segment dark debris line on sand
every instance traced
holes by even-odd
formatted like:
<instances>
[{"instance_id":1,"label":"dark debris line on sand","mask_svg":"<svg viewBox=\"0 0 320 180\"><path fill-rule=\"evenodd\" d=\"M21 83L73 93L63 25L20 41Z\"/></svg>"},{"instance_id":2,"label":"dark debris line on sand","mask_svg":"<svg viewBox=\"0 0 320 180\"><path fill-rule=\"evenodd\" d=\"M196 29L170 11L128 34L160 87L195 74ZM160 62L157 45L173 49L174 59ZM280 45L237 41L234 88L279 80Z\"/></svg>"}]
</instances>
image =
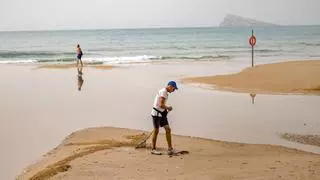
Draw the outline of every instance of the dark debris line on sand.
<instances>
[{"instance_id":1,"label":"dark debris line on sand","mask_svg":"<svg viewBox=\"0 0 320 180\"><path fill-rule=\"evenodd\" d=\"M320 147L320 135L305 135L289 133L284 133L280 135L281 137L282 138L289 141L296 142L304 144L316 146Z\"/></svg>"}]
</instances>

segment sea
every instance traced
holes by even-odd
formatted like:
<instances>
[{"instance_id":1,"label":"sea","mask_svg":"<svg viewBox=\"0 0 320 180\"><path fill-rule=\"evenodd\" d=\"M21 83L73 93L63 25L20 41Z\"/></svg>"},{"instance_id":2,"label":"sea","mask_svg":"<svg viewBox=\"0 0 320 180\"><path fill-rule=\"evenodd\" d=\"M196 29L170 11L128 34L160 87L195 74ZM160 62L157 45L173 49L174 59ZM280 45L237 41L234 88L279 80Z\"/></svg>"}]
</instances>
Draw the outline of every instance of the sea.
<instances>
[{"instance_id":1,"label":"sea","mask_svg":"<svg viewBox=\"0 0 320 180\"><path fill-rule=\"evenodd\" d=\"M123 29L101 30L69 30L47 31L28 31L0 32L0 64L41 64L48 63L52 64L73 63L76 59L76 45L80 43L83 53L83 61L86 63L97 64L123 64L146 63L157 61L163 62L204 61L221 61L250 62L251 58L252 49L249 42L253 30L257 40L256 46L254 48L254 57L257 62L264 63L285 60L320 59L320 26L277 26L279 27L252 28L224 28L218 27L196 28L170 28L148 29Z\"/></svg>"}]
</instances>

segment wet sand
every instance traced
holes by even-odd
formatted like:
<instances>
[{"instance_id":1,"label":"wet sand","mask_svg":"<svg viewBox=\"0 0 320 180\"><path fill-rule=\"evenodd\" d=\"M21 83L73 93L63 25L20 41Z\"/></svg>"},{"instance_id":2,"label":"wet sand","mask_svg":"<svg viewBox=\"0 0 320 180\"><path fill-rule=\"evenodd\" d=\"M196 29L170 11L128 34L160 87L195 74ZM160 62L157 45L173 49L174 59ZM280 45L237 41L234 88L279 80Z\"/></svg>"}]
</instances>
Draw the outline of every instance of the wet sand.
<instances>
[{"instance_id":1,"label":"wet sand","mask_svg":"<svg viewBox=\"0 0 320 180\"><path fill-rule=\"evenodd\" d=\"M176 156L172 156L165 155L165 146L164 142L160 141L159 146L164 153L162 156L151 155L149 141L146 149L134 149L134 145L147 134L134 130L110 128L105 128L93 128L87 129L73 133L69 136L56 148L50 152L39 162L25 169L18 179L42 180L47 179L76 179L78 180L91 178L96 179L151 179L149 178L174 179L289 179L305 179L316 180L320 175L320 155L305 152L278 146L266 145L253 145L227 142L181 136L173 136L175 147L181 150L188 150L190 154ZM166 139L162 133L159 138L160 140Z\"/></svg>"},{"instance_id":2,"label":"wet sand","mask_svg":"<svg viewBox=\"0 0 320 180\"><path fill-rule=\"evenodd\" d=\"M314 60L312 61L300 61L284 62L271 64L259 65L252 68L247 68L240 72L235 74L225 75L220 75L204 77L196 77L186 78L182 81L188 83L201 83L205 84L214 85L217 89L222 90L251 93L252 92L261 94L262 93L272 94L283 93L291 93L314 94L320 95L320 60Z\"/></svg>"},{"instance_id":3,"label":"wet sand","mask_svg":"<svg viewBox=\"0 0 320 180\"><path fill-rule=\"evenodd\" d=\"M90 127L109 126L143 130L148 131L153 128L150 118L151 107L155 93L170 80L178 80L180 90L170 95L169 103L174 107L174 111L169 115L169 122L174 134L206 138L224 141L255 144L274 144L316 153L320 153L319 147L292 142L280 138L279 133L315 134L319 132L320 124L319 120L320 114L319 110L320 96L288 96L278 95L274 96L257 94L253 105L250 95L246 93L231 93L204 89L182 84L179 80L186 76L193 77L233 73L240 71L243 67L231 62L201 62L199 63L186 63L126 66L105 71L92 68L83 68L83 76L84 82L81 91L78 91L78 73L76 68L59 69L55 68L40 68L28 66L1 65L1 84L0 93L1 97L0 110L2 124L0 138L2 145L0 154L2 174L0 179L12 179L21 172L23 168L41 160L41 156L60 144L63 139L74 131ZM133 106L128 100L132 102L139 102L139 106ZM142 152L140 157L148 155L150 152ZM164 143L163 137L158 143Z\"/></svg>"},{"instance_id":4,"label":"wet sand","mask_svg":"<svg viewBox=\"0 0 320 180\"><path fill-rule=\"evenodd\" d=\"M77 67L77 65L73 63L71 64L53 64L41 65L37 66L37 68L42 69L64 69L75 68ZM109 70L115 67L116 66L106 65L91 65L85 64L84 63L83 68L93 68L100 69ZM80 67L80 65L78 66L79 67Z\"/></svg>"}]
</instances>

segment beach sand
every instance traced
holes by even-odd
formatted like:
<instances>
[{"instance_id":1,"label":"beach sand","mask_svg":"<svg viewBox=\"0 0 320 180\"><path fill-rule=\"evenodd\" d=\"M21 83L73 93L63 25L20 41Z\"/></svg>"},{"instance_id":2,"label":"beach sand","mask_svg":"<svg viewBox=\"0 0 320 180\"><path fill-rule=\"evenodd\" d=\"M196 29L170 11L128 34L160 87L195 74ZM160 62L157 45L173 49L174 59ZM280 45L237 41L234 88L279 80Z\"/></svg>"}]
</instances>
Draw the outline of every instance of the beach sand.
<instances>
[{"instance_id":1,"label":"beach sand","mask_svg":"<svg viewBox=\"0 0 320 180\"><path fill-rule=\"evenodd\" d=\"M74 63L72 64L50 64L44 65L40 65L36 68L43 69L64 69L75 68L78 66ZM113 68L114 68L114 66L108 65L91 65L85 64L84 63L83 68L88 68L86 67L100 69L109 70ZM80 65L79 66L80 68Z\"/></svg>"},{"instance_id":2,"label":"beach sand","mask_svg":"<svg viewBox=\"0 0 320 180\"><path fill-rule=\"evenodd\" d=\"M51 178L52 180L57 179L75 179L79 180L84 179L289 179L305 179L316 180L320 175L320 155L305 152L293 149L290 149L279 146L246 144L218 141L182 136L174 136L173 138L175 147L180 150L188 150L190 154L171 157L165 154L166 150L165 138L163 134L159 135L158 146L164 153L162 156L150 155L150 148L144 149L134 149L134 146L139 138L143 137L148 132L143 132L134 130L103 127L101 128L92 128L83 130L73 133L69 136L56 148L45 155L41 161L25 169L18 179L25 179L38 180Z\"/></svg>"},{"instance_id":3,"label":"beach sand","mask_svg":"<svg viewBox=\"0 0 320 180\"><path fill-rule=\"evenodd\" d=\"M287 93L319 94L320 94L320 60L313 60L311 61L299 61L285 62L270 64L258 65L252 68L247 68L242 71L238 73L227 75L221 75L202 77L197 77L185 78L182 82L189 83L201 83L205 84L214 85L217 89L222 90L241 92L252 93L252 92L261 94L264 93L270 94Z\"/></svg>"},{"instance_id":4,"label":"beach sand","mask_svg":"<svg viewBox=\"0 0 320 180\"><path fill-rule=\"evenodd\" d=\"M307 144L320 147L320 135L305 135L299 134L287 133L283 133L281 136L282 138L287 140L289 141L296 142L304 144Z\"/></svg>"},{"instance_id":5,"label":"beach sand","mask_svg":"<svg viewBox=\"0 0 320 180\"><path fill-rule=\"evenodd\" d=\"M297 143L280 138L279 133L312 134L319 134L319 110L320 96L280 95L265 95L257 94L255 104L251 104L251 98L248 93L234 93L209 90L179 83L182 77L196 77L239 72L243 67L228 61L216 62L157 64L126 66L109 70L100 70L84 67L82 76L84 80L82 90L78 92L78 73L76 68L41 68L29 65L0 65L1 81L0 95L2 100L0 104L1 123L0 140L3 145L0 149L1 169L0 179L14 179L26 166L29 171L22 174L30 177L65 158L70 157L58 163L63 166L58 169L67 169L67 174L76 171L81 174L83 168L92 168L86 159L99 158L93 162L96 173L84 172L85 179L118 176L126 179L132 175L137 180L140 176L138 172L143 170L141 178L150 178L152 174L156 178L169 179L169 175L177 178L198 177L202 179L211 179L215 177L223 179L233 176L237 179L244 177L248 180L251 173L257 179L259 173L262 179L266 172L272 171L279 172L273 169L273 162L265 161L259 168L255 168L259 161L275 156L262 149L266 147L274 147L266 144L280 145L286 148L280 148L280 161L289 162L293 164L303 164L295 167L285 165L293 172L287 173L298 179L305 179L309 170L306 164L310 160L309 155L313 157L312 163L319 164L318 156L310 153L285 154L281 151L295 151L287 148L296 148L307 152L320 153L320 147ZM79 155L77 149L71 153L75 146L59 146L59 155L55 150L49 151L55 147L67 136L73 132L91 127L117 127L149 131L153 127L150 115L151 108L156 92L166 84L170 80L178 80L179 90L171 94L168 103L174 107L174 111L169 114L169 122L174 134L220 140L214 141L178 136L173 137L175 148L191 151L187 156L169 158L165 155L160 157L151 156L149 150L142 149L137 151L133 150L129 140L122 136L129 134L140 134L140 131L126 130L122 135L118 129L113 130L108 128L99 135L90 136L87 132L77 138L81 142L100 141L97 147L87 149ZM159 146L165 153L166 145L163 135L159 140ZM106 171L105 167L112 168L122 167L117 170L115 175L110 171ZM102 149L119 146L119 141L125 141L124 146L109 150ZM246 171L242 173L242 162L245 158L243 166L248 165ZM63 173L59 173L55 178L68 177ZM161 171L149 170L153 165ZM111 137L115 139L112 145L108 144ZM102 158L98 153L107 154L107 158ZM227 142L247 143L242 145ZM180 170L178 175L175 170L177 166ZM146 158L151 159L153 163L147 162ZM256 156L248 156L247 151ZM310 169L311 177L314 169ZM247 148L254 147L250 152ZM225 164L229 161L235 164ZM192 166L195 160L197 166ZM97 149L102 151L94 153ZM240 147L246 147L243 151Z\"/></svg>"}]
</instances>

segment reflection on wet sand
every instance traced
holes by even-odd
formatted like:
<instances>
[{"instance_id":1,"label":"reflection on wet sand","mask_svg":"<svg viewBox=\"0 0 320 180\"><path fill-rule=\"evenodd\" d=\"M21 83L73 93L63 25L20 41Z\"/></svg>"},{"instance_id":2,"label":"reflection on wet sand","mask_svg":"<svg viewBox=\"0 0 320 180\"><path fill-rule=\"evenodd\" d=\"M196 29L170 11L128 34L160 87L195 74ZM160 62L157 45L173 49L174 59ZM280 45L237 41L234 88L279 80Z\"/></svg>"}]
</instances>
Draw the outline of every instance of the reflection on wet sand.
<instances>
[{"instance_id":1,"label":"reflection on wet sand","mask_svg":"<svg viewBox=\"0 0 320 180\"><path fill-rule=\"evenodd\" d=\"M82 75L83 75L82 71L83 73L83 67L82 66L77 68L78 76L77 74L78 84L78 91L81 91L82 86L84 81Z\"/></svg>"}]
</instances>

